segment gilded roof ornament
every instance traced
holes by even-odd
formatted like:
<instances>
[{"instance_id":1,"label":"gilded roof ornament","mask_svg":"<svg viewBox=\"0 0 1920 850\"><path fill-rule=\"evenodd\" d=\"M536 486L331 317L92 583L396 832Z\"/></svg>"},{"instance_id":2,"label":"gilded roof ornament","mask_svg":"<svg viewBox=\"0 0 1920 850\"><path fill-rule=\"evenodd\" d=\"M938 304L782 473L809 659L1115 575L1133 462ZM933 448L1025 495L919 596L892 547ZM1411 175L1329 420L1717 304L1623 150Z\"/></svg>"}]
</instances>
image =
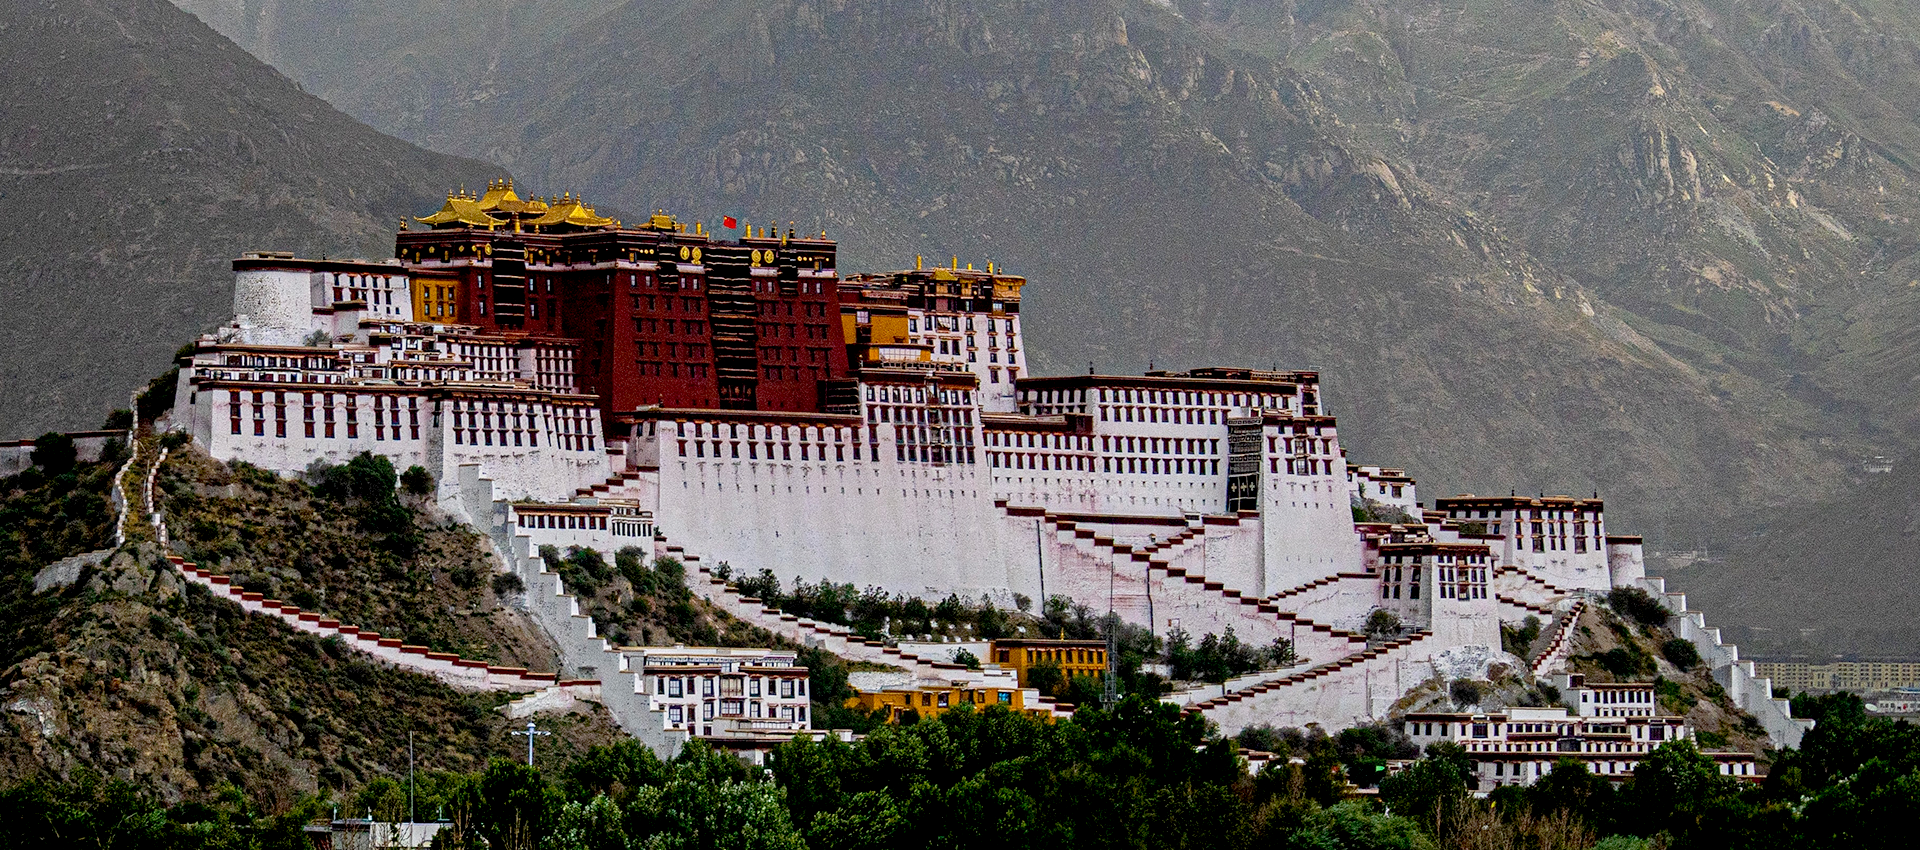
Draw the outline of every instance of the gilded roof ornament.
<instances>
[{"instance_id":1,"label":"gilded roof ornament","mask_svg":"<svg viewBox=\"0 0 1920 850\"><path fill-rule=\"evenodd\" d=\"M440 211L426 217L416 217L415 220L435 228L463 226L476 227L493 227L508 223L506 219L497 218L491 215L478 204L474 198L451 194Z\"/></svg>"},{"instance_id":2,"label":"gilded roof ornament","mask_svg":"<svg viewBox=\"0 0 1920 850\"><path fill-rule=\"evenodd\" d=\"M613 225L613 219L600 216L591 208L586 206L577 198L568 193L564 195L543 214L536 218L525 221L526 225L538 227L571 226L586 228L599 228Z\"/></svg>"},{"instance_id":3,"label":"gilded roof ornament","mask_svg":"<svg viewBox=\"0 0 1920 850\"><path fill-rule=\"evenodd\" d=\"M526 213L529 204L517 196L510 180L491 181L487 192L478 202L479 207L486 212L499 212L511 214Z\"/></svg>"}]
</instances>

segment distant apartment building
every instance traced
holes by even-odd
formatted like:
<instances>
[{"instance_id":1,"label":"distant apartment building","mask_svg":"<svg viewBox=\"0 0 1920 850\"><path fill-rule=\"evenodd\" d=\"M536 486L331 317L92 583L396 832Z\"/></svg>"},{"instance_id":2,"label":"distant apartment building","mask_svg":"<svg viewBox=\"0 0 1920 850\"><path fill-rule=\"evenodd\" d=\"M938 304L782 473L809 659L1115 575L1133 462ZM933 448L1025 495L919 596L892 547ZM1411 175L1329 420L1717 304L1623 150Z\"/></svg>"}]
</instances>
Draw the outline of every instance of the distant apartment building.
<instances>
[{"instance_id":1,"label":"distant apartment building","mask_svg":"<svg viewBox=\"0 0 1920 850\"><path fill-rule=\"evenodd\" d=\"M1757 676L1771 677L1775 690L1816 693L1839 691L1863 692L1920 687L1920 661L1836 661L1825 663L1794 661L1755 661Z\"/></svg>"}]
</instances>

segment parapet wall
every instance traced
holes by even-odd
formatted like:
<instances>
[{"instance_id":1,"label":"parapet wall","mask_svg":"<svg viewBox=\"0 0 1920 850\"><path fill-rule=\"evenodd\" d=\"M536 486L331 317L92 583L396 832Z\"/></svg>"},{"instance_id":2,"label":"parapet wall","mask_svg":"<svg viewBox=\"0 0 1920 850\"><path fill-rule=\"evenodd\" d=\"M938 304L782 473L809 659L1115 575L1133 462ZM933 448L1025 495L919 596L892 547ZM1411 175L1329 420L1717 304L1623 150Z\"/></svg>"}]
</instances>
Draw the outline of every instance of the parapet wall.
<instances>
[{"instance_id":1,"label":"parapet wall","mask_svg":"<svg viewBox=\"0 0 1920 850\"><path fill-rule=\"evenodd\" d=\"M94 431L70 432L65 435L74 440L77 460L81 462L95 462L99 460L108 445L117 443L124 445L128 437L128 431ZM33 466L32 455L35 445L32 439L0 441L0 478L16 475Z\"/></svg>"},{"instance_id":2,"label":"parapet wall","mask_svg":"<svg viewBox=\"0 0 1920 850\"><path fill-rule=\"evenodd\" d=\"M1707 627L1704 613L1688 609L1685 593L1667 592L1664 577L1643 578L1639 585L1655 596L1674 615L1676 635L1693 643L1704 661L1711 666L1715 681L1725 688L1736 706L1753 715L1761 724L1776 745L1782 747L1799 747L1805 732L1813 727L1814 721L1792 717L1789 700L1773 697L1771 678L1757 676L1753 662L1741 659L1736 645L1722 641L1719 629Z\"/></svg>"}]
</instances>

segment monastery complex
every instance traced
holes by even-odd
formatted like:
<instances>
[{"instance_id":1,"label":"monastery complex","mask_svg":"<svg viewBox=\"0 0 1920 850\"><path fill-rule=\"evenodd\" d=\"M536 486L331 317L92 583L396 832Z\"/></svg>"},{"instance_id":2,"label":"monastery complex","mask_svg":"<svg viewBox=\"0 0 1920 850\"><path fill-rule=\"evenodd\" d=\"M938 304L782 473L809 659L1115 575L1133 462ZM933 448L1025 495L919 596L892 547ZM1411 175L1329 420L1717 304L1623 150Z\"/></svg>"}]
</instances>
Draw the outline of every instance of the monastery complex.
<instances>
[{"instance_id":1,"label":"monastery complex","mask_svg":"<svg viewBox=\"0 0 1920 850\"><path fill-rule=\"evenodd\" d=\"M730 241L659 213L635 225L600 216L577 197L525 200L504 181L403 226L387 262L311 260L260 251L235 260L234 323L199 340L183 363L172 423L208 453L292 475L368 451L433 472L443 507L489 533L507 566L527 582L529 610L563 646L568 676L596 680L621 724L659 747L702 732L689 700L695 685L657 673L668 652L610 646L537 556L541 546L643 549L684 559L701 595L751 622L846 655L900 665L965 699L994 700L1044 714L1068 710L984 672L915 657L766 609L714 576L719 563L928 597L1069 597L1164 634L1234 631L1251 644L1291 639L1304 665L1170 698L1232 730L1253 724L1338 726L1386 717L1405 692L1434 677L1435 659L1461 647L1501 647L1500 624L1536 616L1563 633L1531 671L1542 678L1564 669L1566 632L1584 598L1618 587L1644 587L1669 605L1738 705L1757 716L1777 743L1797 743L1802 727L1730 646L1644 569L1640 539L1611 530L1600 498L1460 496L1423 501L1402 471L1350 461L1316 373L1223 367L1129 375L1030 375L1017 274L950 263L876 274L843 273L830 239L752 227ZM1637 717L1409 717L1421 740L1468 736L1476 724L1501 728L1489 747L1577 725L1645 744L1683 731L1648 710ZM672 704L673 722L624 715L613 693L627 689ZM1374 610L1397 614L1407 635L1382 644L1360 634ZM1541 759L1513 758L1514 775L1538 773ZM1356 521L1356 504L1398 522Z\"/></svg>"}]
</instances>

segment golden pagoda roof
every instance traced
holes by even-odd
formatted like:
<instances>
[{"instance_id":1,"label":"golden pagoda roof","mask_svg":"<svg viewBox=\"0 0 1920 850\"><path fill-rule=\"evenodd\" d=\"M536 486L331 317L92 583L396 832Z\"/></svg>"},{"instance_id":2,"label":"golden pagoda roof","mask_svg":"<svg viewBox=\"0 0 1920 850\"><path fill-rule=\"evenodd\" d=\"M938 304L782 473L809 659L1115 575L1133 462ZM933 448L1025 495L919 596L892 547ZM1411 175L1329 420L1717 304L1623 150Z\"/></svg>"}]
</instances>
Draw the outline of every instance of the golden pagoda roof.
<instances>
[{"instance_id":1,"label":"golden pagoda roof","mask_svg":"<svg viewBox=\"0 0 1920 850\"><path fill-rule=\"evenodd\" d=\"M494 227L507 224L507 220L491 216L472 195L467 193L454 193L449 195L445 204L440 211L426 217L417 217L416 221L436 227L463 225L475 227Z\"/></svg>"},{"instance_id":2,"label":"golden pagoda roof","mask_svg":"<svg viewBox=\"0 0 1920 850\"><path fill-rule=\"evenodd\" d=\"M553 202L547 212L539 217L524 221L525 225L539 227L567 225L589 228L605 227L614 224L613 219L597 215L593 209L584 205L580 198L565 195Z\"/></svg>"},{"instance_id":3,"label":"golden pagoda roof","mask_svg":"<svg viewBox=\"0 0 1920 850\"><path fill-rule=\"evenodd\" d=\"M488 191L477 201L480 209L490 213L494 211L511 214L519 214L527 211L528 203L517 196L511 180L490 181Z\"/></svg>"}]
</instances>

